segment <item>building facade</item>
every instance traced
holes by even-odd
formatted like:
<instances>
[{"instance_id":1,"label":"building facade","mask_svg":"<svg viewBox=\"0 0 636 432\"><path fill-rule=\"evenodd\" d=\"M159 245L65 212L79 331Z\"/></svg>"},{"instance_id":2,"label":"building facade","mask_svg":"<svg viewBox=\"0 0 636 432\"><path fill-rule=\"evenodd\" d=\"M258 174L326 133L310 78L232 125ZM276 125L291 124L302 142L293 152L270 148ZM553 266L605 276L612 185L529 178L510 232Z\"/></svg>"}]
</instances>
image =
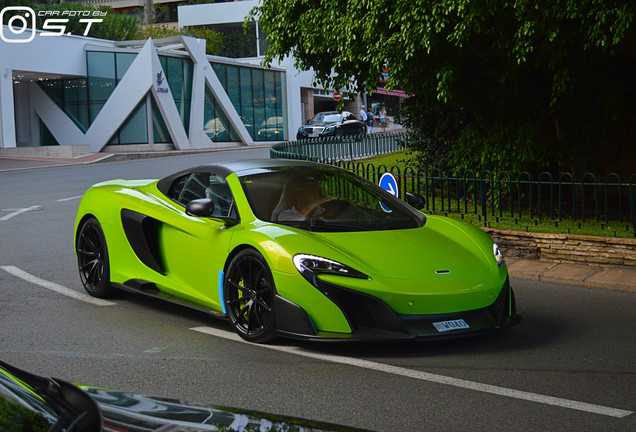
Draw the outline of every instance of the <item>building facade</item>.
<instances>
[{"instance_id":1,"label":"building facade","mask_svg":"<svg viewBox=\"0 0 636 432\"><path fill-rule=\"evenodd\" d=\"M37 31L34 38L27 43L0 42L0 149L47 146L88 146L91 152L107 150L112 146L145 146L151 148L193 149L284 140L288 138L286 74L281 68L267 68L226 58L206 56L204 40L179 36L157 40L116 42L75 36L42 37L43 32Z\"/></svg>"},{"instance_id":2,"label":"building facade","mask_svg":"<svg viewBox=\"0 0 636 432\"><path fill-rule=\"evenodd\" d=\"M275 65L287 71L287 83L289 106L289 131L294 131L303 124L317 112L335 110L340 106L333 96L339 90L316 87L313 71L298 71L294 66L294 58L287 58ZM261 0L239 0L192 5L182 4L178 6L178 27L201 26L211 28L217 31L228 32L243 28L245 20L249 13L255 6L259 5ZM403 92L383 89L386 82L385 76L380 76L378 82L378 87L362 94L345 94L345 104L342 109L358 114L363 103L375 115L379 115L380 109L384 106L390 118L396 115L400 108L402 101L409 96ZM247 27L252 37L252 49L253 57L244 58L240 60L258 64L262 61L262 55L267 46L266 37L262 32L257 22Z\"/></svg>"}]
</instances>

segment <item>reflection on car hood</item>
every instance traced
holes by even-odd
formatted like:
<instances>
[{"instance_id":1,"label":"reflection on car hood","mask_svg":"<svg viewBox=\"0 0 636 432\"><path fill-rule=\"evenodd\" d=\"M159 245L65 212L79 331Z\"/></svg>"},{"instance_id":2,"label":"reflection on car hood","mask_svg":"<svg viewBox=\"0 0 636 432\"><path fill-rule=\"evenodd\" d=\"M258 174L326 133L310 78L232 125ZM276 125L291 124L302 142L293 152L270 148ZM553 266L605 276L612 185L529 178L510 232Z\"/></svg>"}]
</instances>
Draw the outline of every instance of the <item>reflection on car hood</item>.
<instances>
[{"instance_id":1,"label":"reflection on car hood","mask_svg":"<svg viewBox=\"0 0 636 432\"><path fill-rule=\"evenodd\" d=\"M129 431L133 432L167 430L172 432L221 431L240 431L244 430L273 432L280 431L316 432L339 431L360 431L351 428L273 415L230 408L196 405L173 399L146 396L88 386L79 386L96 400L103 412L105 431Z\"/></svg>"},{"instance_id":2,"label":"reflection on car hood","mask_svg":"<svg viewBox=\"0 0 636 432\"><path fill-rule=\"evenodd\" d=\"M356 270L391 278L408 279L420 279L423 273L434 274L435 271L444 270L452 271L455 277L483 274L491 269L495 259L487 255L484 246L475 243L475 237L464 231L459 223L439 218L429 218L425 227L415 229L332 233L311 233L333 248L365 266ZM355 265L349 261L345 261L346 264Z\"/></svg>"},{"instance_id":3,"label":"reflection on car hood","mask_svg":"<svg viewBox=\"0 0 636 432\"><path fill-rule=\"evenodd\" d=\"M340 121L337 121L333 122L317 122L309 124L306 124L302 126L303 128L310 127L324 127L341 123Z\"/></svg>"}]
</instances>

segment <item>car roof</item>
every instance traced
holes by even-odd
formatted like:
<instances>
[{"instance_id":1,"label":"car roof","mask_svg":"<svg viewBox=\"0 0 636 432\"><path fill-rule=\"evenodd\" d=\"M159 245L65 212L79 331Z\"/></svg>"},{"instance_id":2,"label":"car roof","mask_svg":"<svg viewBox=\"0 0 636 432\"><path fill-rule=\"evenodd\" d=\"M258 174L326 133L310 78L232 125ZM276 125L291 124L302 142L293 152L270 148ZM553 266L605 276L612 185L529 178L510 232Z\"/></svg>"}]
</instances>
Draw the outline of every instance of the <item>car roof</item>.
<instances>
[{"instance_id":1,"label":"car roof","mask_svg":"<svg viewBox=\"0 0 636 432\"><path fill-rule=\"evenodd\" d=\"M247 160L240 160L227 162L219 164L211 164L201 165L182 170L159 180L157 184L158 189L166 195L174 180L184 175L195 172L208 172L217 174L226 177L233 173L240 177L249 173L253 173L256 170L283 167L319 167L337 169L332 166L318 163L299 160L287 159L251 159Z\"/></svg>"},{"instance_id":2,"label":"car roof","mask_svg":"<svg viewBox=\"0 0 636 432\"><path fill-rule=\"evenodd\" d=\"M324 167L328 165L301 160L285 159L252 159L250 160L243 160L233 161L216 165L211 165L211 167L228 170L228 176L231 172L235 173L240 177L242 172L262 168L293 167Z\"/></svg>"}]
</instances>

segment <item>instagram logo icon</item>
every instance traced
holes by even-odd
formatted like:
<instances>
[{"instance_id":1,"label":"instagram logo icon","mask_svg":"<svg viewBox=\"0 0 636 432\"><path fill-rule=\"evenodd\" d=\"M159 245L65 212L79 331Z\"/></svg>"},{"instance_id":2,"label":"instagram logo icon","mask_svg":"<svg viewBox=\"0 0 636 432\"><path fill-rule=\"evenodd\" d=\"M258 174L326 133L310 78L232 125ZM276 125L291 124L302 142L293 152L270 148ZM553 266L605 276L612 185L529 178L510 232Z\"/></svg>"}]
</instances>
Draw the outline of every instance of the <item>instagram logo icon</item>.
<instances>
[{"instance_id":1,"label":"instagram logo icon","mask_svg":"<svg viewBox=\"0 0 636 432\"><path fill-rule=\"evenodd\" d=\"M34 10L28 7L18 6L9 6L11 7L6 7L0 11L0 38L4 41L10 43L26 43L31 41L34 39L36 31L36 20ZM14 35L11 38L7 38L5 34L5 28L1 25L4 21L5 13L12 12L14 15L10 17L7 23L8 32ZM29 33L23 34L28 31Z\"/></svg>"}]
</instances>

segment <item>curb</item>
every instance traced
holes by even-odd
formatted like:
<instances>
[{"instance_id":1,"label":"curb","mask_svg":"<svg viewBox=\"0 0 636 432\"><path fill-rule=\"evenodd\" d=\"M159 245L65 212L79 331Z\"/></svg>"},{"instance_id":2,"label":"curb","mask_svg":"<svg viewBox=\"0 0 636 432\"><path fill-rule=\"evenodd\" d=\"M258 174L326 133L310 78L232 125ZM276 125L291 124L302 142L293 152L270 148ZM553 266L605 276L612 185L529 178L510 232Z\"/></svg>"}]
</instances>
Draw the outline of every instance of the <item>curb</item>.
<instances>
[{"instance_id":1,"label":"curb","mask_svg":"<svg viewBox=\"0 0 636 432\"><path fill-rule=\"evenodd\" d=\"M636 269L616 267L605 267L535 260L509 258L507 264L509 273L512 278L576 286L592 289L598 289L636 293Z\"/></svg>"}]
</instances>

